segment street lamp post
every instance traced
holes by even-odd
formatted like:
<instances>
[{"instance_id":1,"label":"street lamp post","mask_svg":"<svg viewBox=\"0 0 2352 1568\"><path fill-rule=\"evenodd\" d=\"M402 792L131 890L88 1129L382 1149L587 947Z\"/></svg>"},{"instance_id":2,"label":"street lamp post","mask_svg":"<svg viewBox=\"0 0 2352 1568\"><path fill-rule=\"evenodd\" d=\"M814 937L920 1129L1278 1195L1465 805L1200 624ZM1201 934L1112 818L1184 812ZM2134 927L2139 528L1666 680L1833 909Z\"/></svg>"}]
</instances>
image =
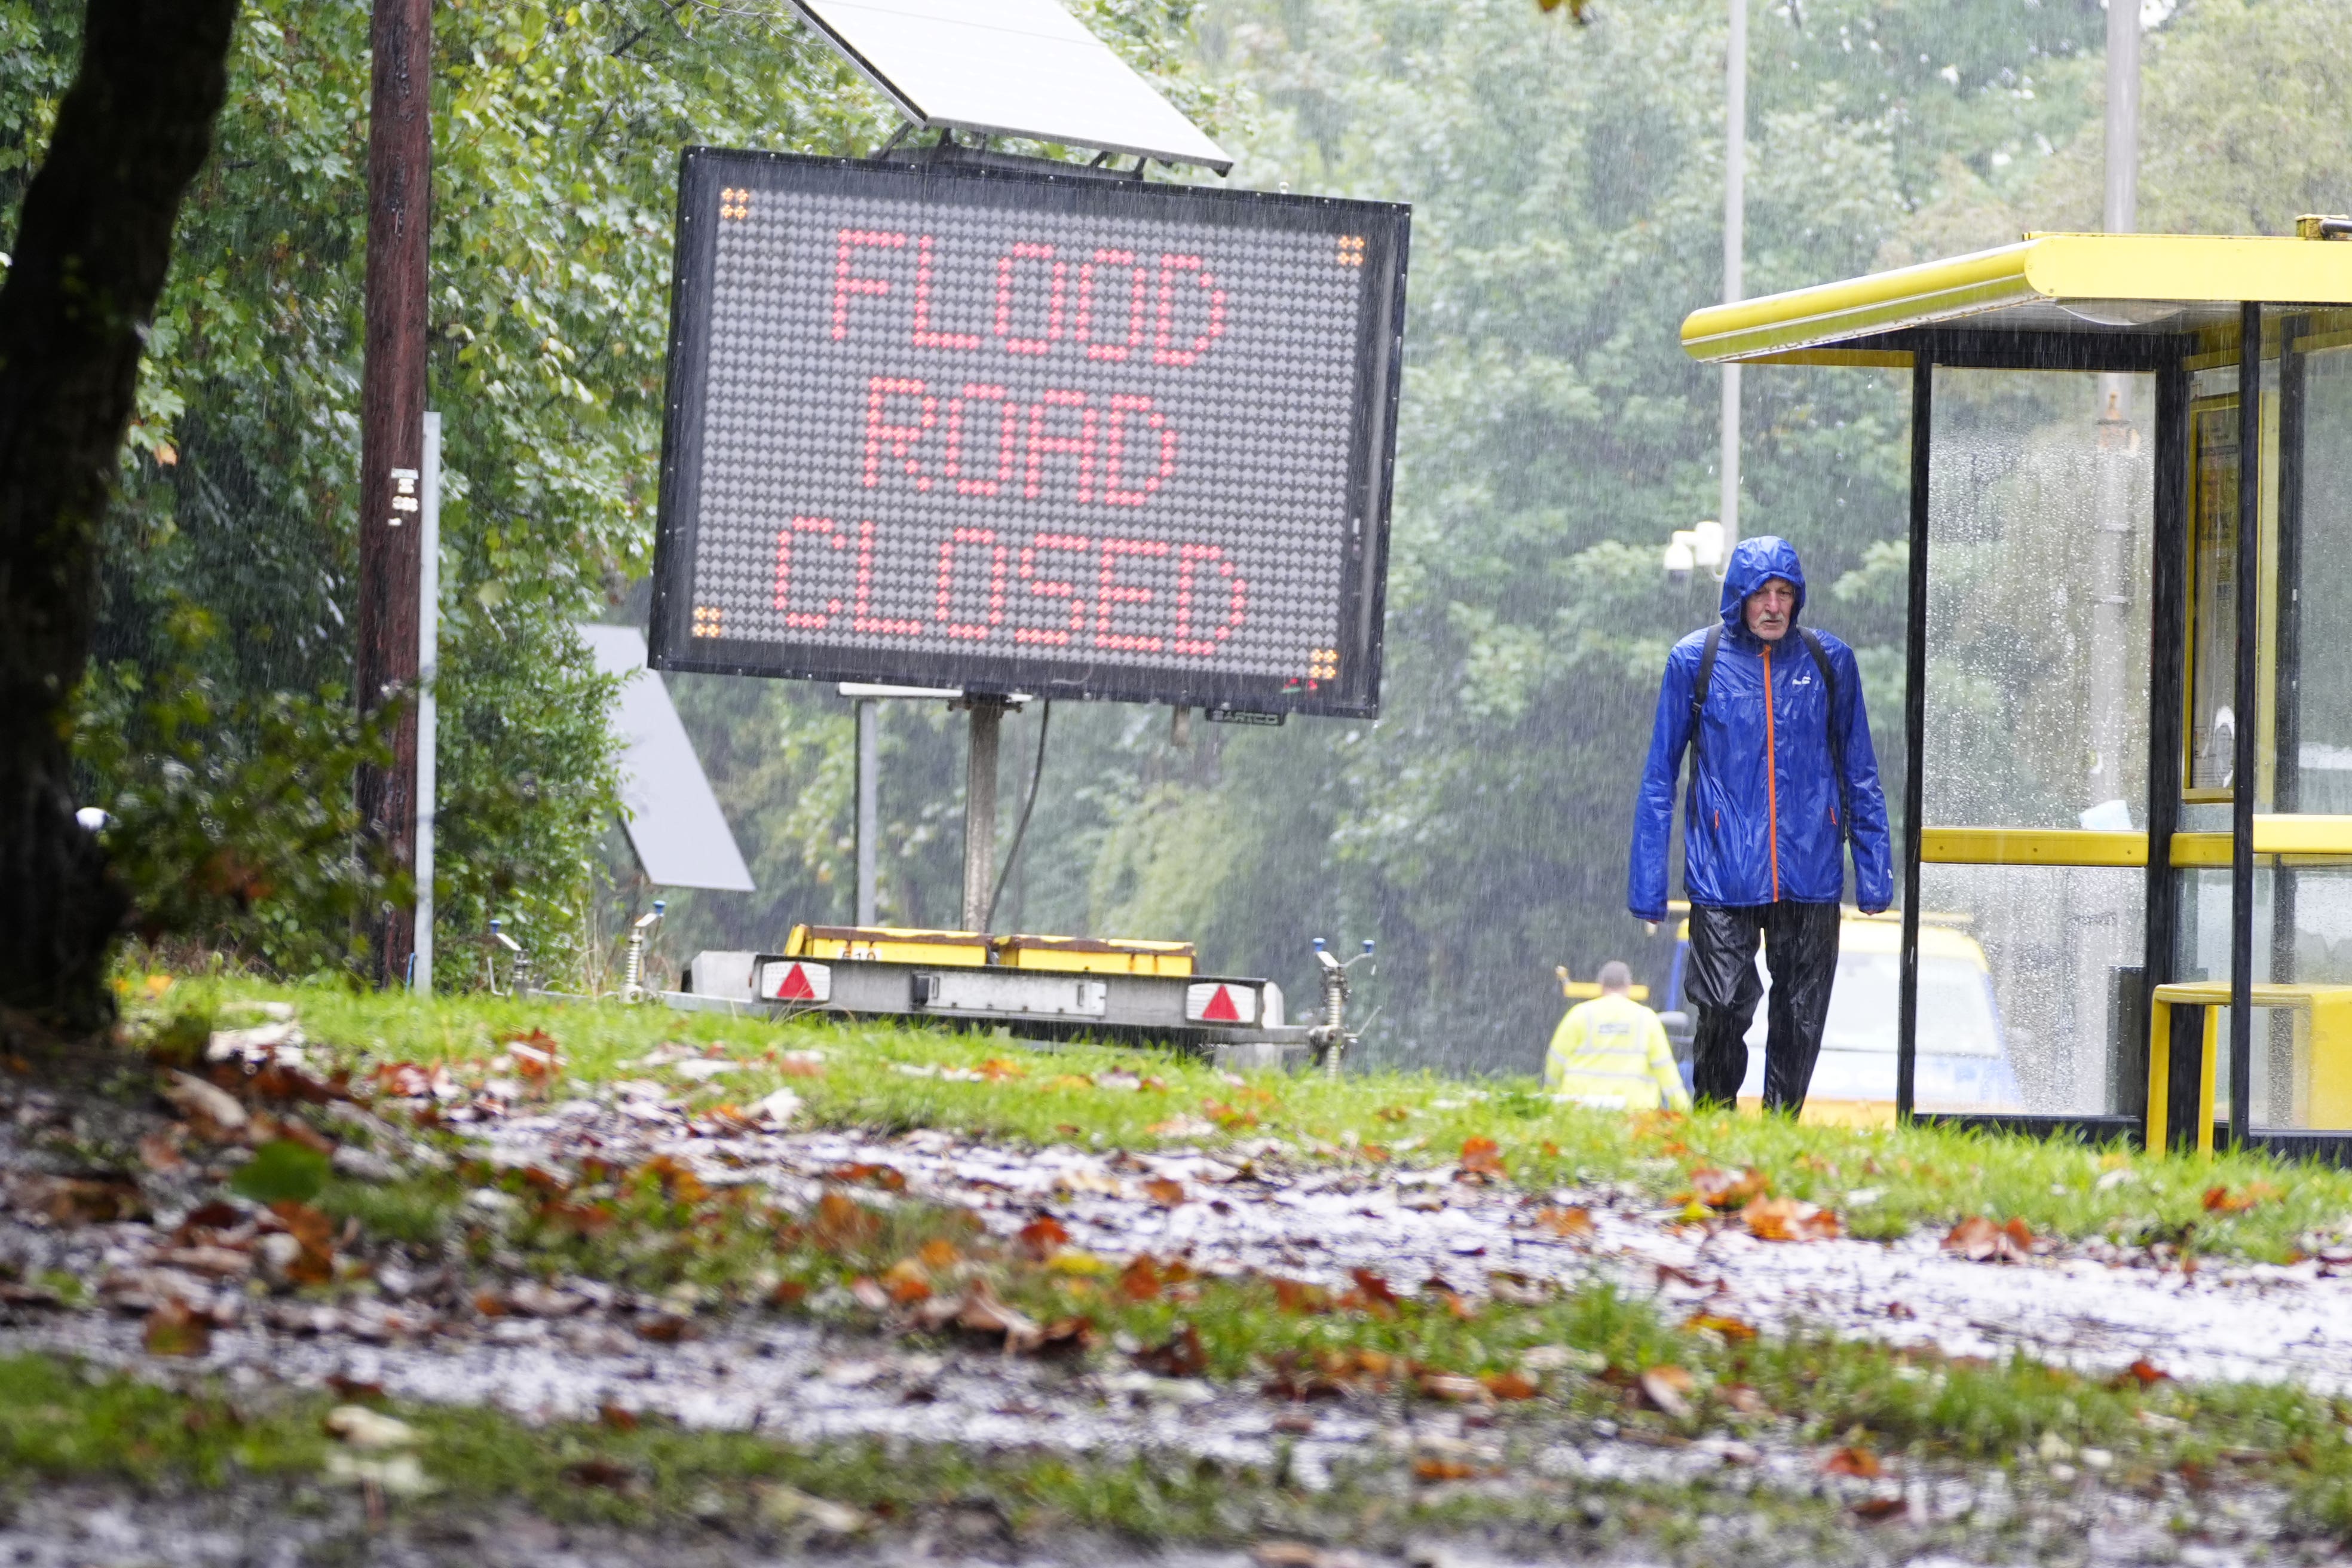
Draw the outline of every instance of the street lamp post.
<instances>
[{"instance_id":1,"label":"street lamp post","mask_svg":"<svg viewBox=\"0 0 2352 1568\"><path fill-rule=\"evenodd\" d=\"M1747 0L1729 0L1727 63L1725 211L1723 264L1723 299L1727 304L1744 298L1744 190L1747 52ZM1726 558L1739 536L1741 366L1735 363L1722 366L1722 402L1719 459L1720 492L1718 513Z\"/></svg>"}]
</instances>

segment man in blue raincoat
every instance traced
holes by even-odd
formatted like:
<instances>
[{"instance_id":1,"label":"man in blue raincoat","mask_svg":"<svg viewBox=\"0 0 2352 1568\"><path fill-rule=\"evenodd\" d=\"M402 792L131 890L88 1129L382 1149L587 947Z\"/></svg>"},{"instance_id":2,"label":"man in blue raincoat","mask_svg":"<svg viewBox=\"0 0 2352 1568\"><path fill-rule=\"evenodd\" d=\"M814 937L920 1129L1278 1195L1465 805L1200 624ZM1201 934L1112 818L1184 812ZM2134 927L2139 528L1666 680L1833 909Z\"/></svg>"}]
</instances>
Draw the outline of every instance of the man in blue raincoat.
<instances>
[{"instance_id":1,"label":"man in blue raincoat","mask_svg":"<svg viewBox=\"0 0 2352 1568\"><path fill-rule=\"evenodd\" d=\"M1686 748L1693 757L1685 817L1685 886L1692 907L1684 993L1696 1011L1693 1096L1699 1105L1730 1106L1747 1072L1746 1037L1763 987L1754 963L1760 937L1771 975L1764 1105L1793 1113L1801 1108L1818 1055L1836 966L1846 843L1852 843L1856 902L1864 914L1885 910L1893 898L1889 829L1854 655L1841 640L1797 624L1807 596L1798 552L1786 540L1765 535L1738 542L1723 578L1719 624L1685 637L1669 652L1635 816L1629 875L1629 910L1651 924L1666 916L1667 858L1677 774Z\"/></svg>"}]
</instances>

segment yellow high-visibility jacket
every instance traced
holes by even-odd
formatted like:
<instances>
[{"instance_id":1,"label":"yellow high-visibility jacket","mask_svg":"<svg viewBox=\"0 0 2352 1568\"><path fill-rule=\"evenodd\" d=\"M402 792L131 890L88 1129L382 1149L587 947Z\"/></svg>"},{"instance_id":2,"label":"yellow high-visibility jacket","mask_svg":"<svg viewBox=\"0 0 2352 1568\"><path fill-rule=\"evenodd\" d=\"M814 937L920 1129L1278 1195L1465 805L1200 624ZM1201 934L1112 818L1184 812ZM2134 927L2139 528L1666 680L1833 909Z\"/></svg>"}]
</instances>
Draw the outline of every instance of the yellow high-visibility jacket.
<instances>
[{"instance_id":1,"label":"yellow high-visibility jacket","mask_svg":"<svg viewBox=\"0 0 2352 1568\"><path fill-rule=\"evenodd\" d=\"M1548 1054L1544 1079L1549 1093L1589 1104L1643 1110L1663 1106L1687 1110L1692 1103L1676 1067L1664 1027L1654 1011L1623 994L1606 994L1571 1008L1557 1028Z\"/></svg>"}]
</instances>

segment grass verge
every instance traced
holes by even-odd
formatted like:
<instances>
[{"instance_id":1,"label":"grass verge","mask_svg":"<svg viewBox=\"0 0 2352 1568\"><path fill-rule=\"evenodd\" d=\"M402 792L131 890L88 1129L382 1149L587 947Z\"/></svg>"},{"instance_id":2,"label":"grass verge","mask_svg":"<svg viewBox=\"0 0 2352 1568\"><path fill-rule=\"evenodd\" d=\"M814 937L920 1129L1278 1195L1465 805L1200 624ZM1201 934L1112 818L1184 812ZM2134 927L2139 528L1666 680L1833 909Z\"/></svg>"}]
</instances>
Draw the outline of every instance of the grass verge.
<instances>
[{"instance_id":1,"label":"grass verge","mask_svg":"<svg viewBox=\"0 0 2352 1568\"><path fill-rule=\"evenodd\" d=\"M667 1041L740 1059L741 1070L687 1094L690 1104L749 1103L780 1087L800 1094L812 1124L888 1132L923 1127L1023 1142L1138 1150L1276 1138L1304 1154L1340 1161L1433 1164L1454 1161L1469 1140L1489 1140L1510 1179L1530 1187L1604 1182L1631 1184L1664 1203L1686 1191L1694 1170L1756 1168L1775 1194L1835 1210L1851 1234L1888 1238L1976 1215L2023 1221L2035 1234L2138 1245L2158 1240L2212 1256L2282 1261L2342 1238L2352 1226L2352 1172L2284 1162L2262 1152L2158 1159L2121 1143L2103 1148L1933 1127L1856 1131L1736 1114L1637 1118L1553 1103L1530 1078L1465 1082L1409 1074L1236 1078L1175 1057L1084 1046L1040 1053L992 1037L805 1019L780 1023L595 1003L357 994L339 986L282 987L231 979L183 979L156 989L126 981L134 1029L197 1033L243 1003L287 1002L299 1007L305 1031L338 1064L363 1072L390 1062L467 1065L495 1058L500 1039L542 1031L562 1044L567 1081L576 1089L650 1074L639 1060ZM823 1052L821 1077L796 1074L789 1052Z\"/></svg>"}]
</instances>

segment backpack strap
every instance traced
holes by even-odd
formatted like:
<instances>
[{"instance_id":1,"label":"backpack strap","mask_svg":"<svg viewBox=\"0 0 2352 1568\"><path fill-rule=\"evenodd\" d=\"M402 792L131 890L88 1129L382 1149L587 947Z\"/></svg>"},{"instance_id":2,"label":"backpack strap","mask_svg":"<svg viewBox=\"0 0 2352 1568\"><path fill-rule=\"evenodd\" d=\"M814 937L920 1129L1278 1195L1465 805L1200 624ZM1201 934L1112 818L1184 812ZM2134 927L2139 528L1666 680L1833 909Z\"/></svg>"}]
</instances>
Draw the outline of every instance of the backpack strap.
<instances>
[{"instance_id":1,"label":"backpack strap","mask_svg":"<svg viewBox=\"0 0 2352 1568\"><path fill-rule=\"evenodd\" d=\"M1811 628L1800 626L1797 629L1824 682L1828 702L1827 741L1836 776L1840 807L1840 838L1842 843L1850 831L1851 813L1843 738L1837 720L1837 680L1825 648L1819 637Z\"/></svg>"},{"instance_id":2,"label":"backpack strap","mask_svg":"<svg viewBox=\"0 0 2352 1568\"><path fill-rule=\"evenodd\" d=\"M1700 752L1701 717L1722 640L1723 627L1719 622L1708 627L1704 641L1701 658L1691 695L1688 747L1692 758L1691 775L1692 786L1696 789Z\"/></svg>"}]
</instances>

